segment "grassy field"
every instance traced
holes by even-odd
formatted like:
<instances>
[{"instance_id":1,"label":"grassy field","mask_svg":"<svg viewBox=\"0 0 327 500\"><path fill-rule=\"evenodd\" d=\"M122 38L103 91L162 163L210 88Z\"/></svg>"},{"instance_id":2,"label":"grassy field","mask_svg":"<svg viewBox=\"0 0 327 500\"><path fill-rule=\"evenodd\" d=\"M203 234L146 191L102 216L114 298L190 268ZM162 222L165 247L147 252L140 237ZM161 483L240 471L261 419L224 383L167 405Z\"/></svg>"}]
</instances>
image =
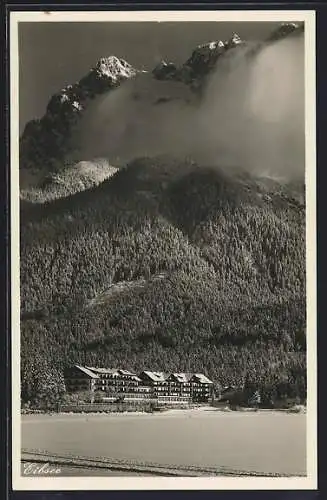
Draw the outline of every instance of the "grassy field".
<instances>
[{"instance_id":1,"label":"grassy field","mask_svg":"<svg viewBox=\"0 0 327 500\"><path fill-rule=\"evenodd\" d=\"M148 466L175 470L191 468L193 472L232 473L292 475L306 475L306 416L302 414L292 414L272 412L241 412L199 411L195 410L183 411L176 410L166 414L150 415L71 415L22 415L22 448L26 454L33 451L55 457L69 468L70 464L64 457L84 457L84 465L97 461L109 469L113 467L120 475L122 467L127 473L130 468L136 466L135 471L144 472ZM100 471L93 471L92 475L103 472L103 466ZM76 469L72 469L72 475L77 474Z\"/></svg>"}]
</instances>

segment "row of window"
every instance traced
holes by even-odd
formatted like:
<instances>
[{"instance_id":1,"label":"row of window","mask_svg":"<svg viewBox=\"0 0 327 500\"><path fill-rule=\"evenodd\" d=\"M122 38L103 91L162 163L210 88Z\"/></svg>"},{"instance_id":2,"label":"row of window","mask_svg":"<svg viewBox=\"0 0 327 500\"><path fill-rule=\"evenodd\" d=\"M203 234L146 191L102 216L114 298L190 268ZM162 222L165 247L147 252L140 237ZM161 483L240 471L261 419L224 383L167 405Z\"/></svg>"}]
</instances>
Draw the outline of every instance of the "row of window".
<instances>
[{"instance_id":1,"label":"row of window","mask_svg":"<svg viewBox=\"0 0 327 500\"><path fill-rule=\"evenodd\" d=\"M164 388L156 388L156 390L149 392L143 393L145 392L132 391L135 396L141 398L153 394L160 397L163 396L170 396L183 397L181 396L190 397L192 393L190 390L184 391L170 391ZM77 391L94 389L88 385L84 384L79 384L75 385L68 385L67 387L68 391L73 391L71 392ZM123 387L121 388L115 388L115 392L119 392L123 393L125 392L130 393L132 388ZM193 391L193 394L205 394L207 395L211 392L207 391ZM100 387L96 387L95 390L105 391L105 389Z\"/></svg>"},{"instance_id":2,"label":"row of window","mask_svg":"<svg viewBox=\"0 0 327 500\"><path fill-rule=\"evenodd\" d=\"M174 386L178 386L182 385L186 387L192 386L191 385L191 383L184 382L180 382L164 381L156 381L152 382L152 385L156 385L169 386L169 385ZM196 383L192 383L193 386Z\"/></svg>"},{"instance_id":3,"label":"row of window","mask_svg":"<svg viewBox=\"0 0 327 500\"><path fill-rule=\"evenodd\" d=\"M114 387L119 386L128 388L129 387L133 389L140 390L145 390L143 391L151 390L151 386L138 386L137 384L133 384L126 382L122 382L114 384L109 384L102 381L93 381L95 380L87 381L82 381L70 379L66 383L66 385L71 387L80 386L101 386L99 387L109 386ZM181 385L177 386L158 385L153 387L156 391L177 390L181 392L202 391L209 391L211 386L197 387L189 387Z\"/></svg>"},{"instance_id":4,"label":"row of window","mask_svg":"<svg viewBox=\"0 0 327 500\"><path fill-rule=\"evenodd\" d=\"M134 380L108 379L103 379L102 377L98 379L92 379L90 380L95 381L99 383L104 383L109 384L107 383L114 384L129 384L138 385L139 383L140 382ZM86 377L81 378L71 377L67 377L66 380L77 383L84 382L84 383L90 379L86 379L84 378Z\"/></svg>"},{"instance_id":5,"label":"row of window","mask_svg":"<svg viewBox=\"0 0 327 500\"><path fill-rule=\"evenodd\" d=\"M175 401L182 402L189 402L190 400L190 398L189 397L173 396L159 396L158 398L158 402L171 402Z\"/></svg>"},{"instance_id":6,"label":"row of window","mask_svg":"<svg viewBox=\"0 0 327 500\"><path fill-rule=\"evenodd\" d=\"M102 385L122 385L131 386L135 386L139 385L135 382L133 381L129 381L111 380L97 380L97 382L95 383Z\"/></svg>"},{"instance_id":7,"label":"row of window","mask_svg":"<svg viewBox=\"0 0 327 500\"><path fill-rule=\"evenodd\" d=\"M98 374L99 378L102 380L110 380L115 381L126 380L130 380L131 382L138 383L138 381L133 379L135 378L133 376L121 375L117 376L117 375L114 376L110 374Z\"/></svg>"},{"instance_id":8,"label":"row of window","mask_svg":"<svg viewBox=\"0 0 327 500\"><path fill-rule=\"evenodd\" d=\"M186 383L168 382L154 382L150 385L145 386L150 388L151 386L164 388L173 387L179 387L184 390L186 390L191 387L196 390L209 389L211 386L211 384ZM91 382L92 385L116 385L137 386L140 384L136 381L130 380L120 380L114 379L110 380L98 379L92 379ZM67 381L68 385L86 384L90 381L84 379L69 378Z\"/></svg>"},{"instance_id":9,"label":"row of window","mask_svg":"<svg viewBox=\"0 0 327 500\"><path fill-rule=\"evenodd\" d=\"M193 382L189 383L179 382L169 382L155 381L151 383L151 385L156 386L176 386L181 387L179 386L186 387L211 387L212 384L204 383Z\"/></svg>"},{"instance_id":10,"label":"row of window","mask_svg":"<svg viewBox=\"0 0 327 500\"><path fill-rule=\"evenodd\" d=\"M156 391L167 391L172 392L170 391L187 392L191 392L191 388L177 387L164 387L158 386L153 389Z\"/></svg>"}]
</instances>

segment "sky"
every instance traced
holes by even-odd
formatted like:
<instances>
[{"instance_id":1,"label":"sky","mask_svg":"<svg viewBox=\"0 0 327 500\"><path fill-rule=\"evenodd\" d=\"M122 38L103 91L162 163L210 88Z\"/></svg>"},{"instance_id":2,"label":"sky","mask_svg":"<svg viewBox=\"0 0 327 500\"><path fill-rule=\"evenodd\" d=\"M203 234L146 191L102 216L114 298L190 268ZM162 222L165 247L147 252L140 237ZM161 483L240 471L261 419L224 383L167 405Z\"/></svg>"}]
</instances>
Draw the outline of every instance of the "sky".
<instances>
[{"instance_id":1,"label":"sky","mask_svg":"<svg viewBox=\"0 0 327 500\"><path fill-rule=\"evenodd\" d=\"M214 40L227 39L237 32L242 39L251 40L262 40L280 24L275 22L176 22L172 23L162 22L135 22L131 23L113 22L55 22L51 23L35 22L19 22L19 85L20 133L29 120L42 117L50 97L66 85L76 82L94 66L99 58L113 55L122 58L137 68L151 70L162 59L180 64L186 60L197 45Z\"/></svg>"}]
</instances>

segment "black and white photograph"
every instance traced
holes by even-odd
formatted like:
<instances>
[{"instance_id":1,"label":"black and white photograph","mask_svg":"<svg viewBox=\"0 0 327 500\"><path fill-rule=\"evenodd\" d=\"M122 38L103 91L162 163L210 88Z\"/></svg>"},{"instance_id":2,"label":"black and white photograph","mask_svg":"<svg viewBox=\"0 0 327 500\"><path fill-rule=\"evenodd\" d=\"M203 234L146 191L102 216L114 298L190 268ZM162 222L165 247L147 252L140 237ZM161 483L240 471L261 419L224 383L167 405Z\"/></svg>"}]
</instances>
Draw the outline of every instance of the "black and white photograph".
<instances>
[{"instance_id":1,"label":"black and white photograph","mask_svg":"<svg viewBox=\"0 0 327 500\"><path fill-rule=\"evenodd\" d=\"M13 421L13 489L91 489L199 488L204 489L270 488L303 489L316 486L316 476L315 145L315 40L313 11L222 11L210 12L11 12L11 196Z\"/></svg>"}]
</instances>

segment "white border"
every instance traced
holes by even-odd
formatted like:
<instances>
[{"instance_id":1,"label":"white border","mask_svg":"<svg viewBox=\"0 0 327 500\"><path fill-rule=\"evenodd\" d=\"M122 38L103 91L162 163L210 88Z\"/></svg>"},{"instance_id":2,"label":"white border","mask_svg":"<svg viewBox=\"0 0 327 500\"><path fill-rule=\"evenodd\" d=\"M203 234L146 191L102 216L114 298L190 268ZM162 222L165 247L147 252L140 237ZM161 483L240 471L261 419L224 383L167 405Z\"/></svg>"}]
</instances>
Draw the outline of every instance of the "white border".
<instances>
[{"instance_id":1,"label":"white border","mask_svg":"<svg viewBox=\"0 0 327 500\"><path fill-rule=\"evenodd\" d=\"M315 10L277 11L190 11L86 12L51 12L51 15L41 12L10 12L10 72L11 114L10 118L11 146L11 276L12 298L11 308L12 318L12 482L13 490L140 490L147 489L206 490L313 489L317 489L317 416L316 314L316 146L315 51ZM202 478L170 478L155 477L150 479L141 477L100 477L62 478L50 477L42 478L22 477L20 469L21 430L20 419L20 324L19 230L19 117L18 22L141 22L236 21L305 22L305 102L306 124L306 239L307 279L307 363L308 385L307 420L307 478L263 478L248 477L222 478L218 477Z\"/></svg>"}]
</instances>

